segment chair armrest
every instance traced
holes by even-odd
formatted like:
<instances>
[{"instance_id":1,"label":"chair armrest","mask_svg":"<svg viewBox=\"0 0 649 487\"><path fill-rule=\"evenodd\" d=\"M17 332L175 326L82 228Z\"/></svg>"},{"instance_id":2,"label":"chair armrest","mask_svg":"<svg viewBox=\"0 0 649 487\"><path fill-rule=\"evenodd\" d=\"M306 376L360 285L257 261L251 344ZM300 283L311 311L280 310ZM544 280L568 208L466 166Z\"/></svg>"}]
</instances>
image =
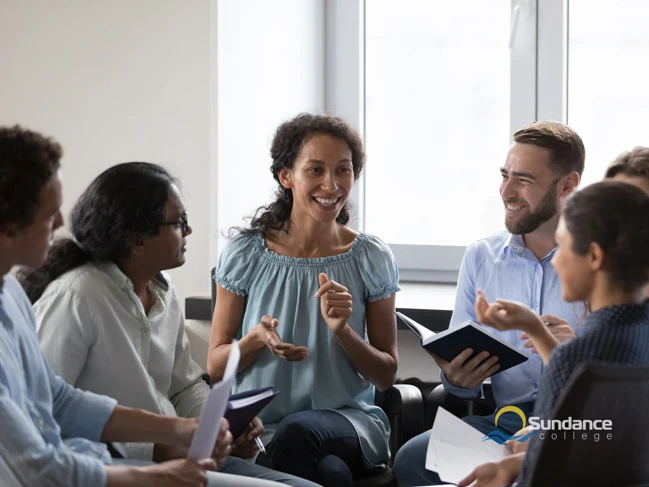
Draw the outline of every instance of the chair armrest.
<instances>
[{"instance_id":1,"label":"chair armrest","mask_svg":"<svg viewBox=\"0 0 649 487\"><path fill-rule=\"evenodd\" d=\"M469 399L461 398L447 392L442 385L437 386L426 399L425 408L425 428L430 429L434 421L439 405L456 416L461 418L470 415L484 415L491 414L496 408L491 388L491 384L485 383L483 387L485 398L473 398Z\"/></svg>"},{"instance_id":2,"label":"chair armrest","mask_svg":"<svg viewBox=\"0 0 649 487\"><path fill-rule=\"evenodd\" d=\"M420 391L417 387L407 384L396 384L385 391L381 400L377 405L382 407L389 419L391 428L390 443L390 447L393 459L401 446L410 439L423 431L424 410L423 403L423 399Z\"/></svg>"}]
</instances>

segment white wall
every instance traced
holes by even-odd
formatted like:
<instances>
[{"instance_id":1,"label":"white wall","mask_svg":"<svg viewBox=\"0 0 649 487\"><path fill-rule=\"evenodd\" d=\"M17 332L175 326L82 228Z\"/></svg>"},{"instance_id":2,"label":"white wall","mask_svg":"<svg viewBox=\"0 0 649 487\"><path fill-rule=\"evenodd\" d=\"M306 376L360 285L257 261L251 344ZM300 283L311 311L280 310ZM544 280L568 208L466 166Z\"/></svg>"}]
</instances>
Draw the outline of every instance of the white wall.
<instances>
[{"instance_id":1,"label":"white wall","mask_svg":"<svg viewBox=\"0 0 649 487\"><path fill-rule=\"evenodd\" d=\"M109 166L132 159L162 163L180 179L194 233L189 238L186 265L172 272L181 296L209 295L208 273L224 240L219 233L239 224L259 206L270 202L276 185L270 173L269 145L278 124L302 111L323 112L325 108L325 18L339 12L340 0L330 2L326 13L324 0L60 0L0 1L0 125L17 123L53 136L64 146L64 214L68 213L74 201L93 178ZM431 361L407 333L400 332L401 376L431 376ZM209 334L209 322L190 323L199 333L192 335L199 363L204 367L205 341ZM329 89L329 110L343 111Z\"/></svg>"},{"instance_id":2,"label":"white wall","mask_svg":"<svg viewBox=\"0 0 649 487\"><path fill-rule=\"evenodd\" d=\"M119 162L139 160L161 163L180 179L194 233L188 238L187 264L172 272L182 296L209 293L208 271L211 224L215 219L210 210L210 195L211 143L210 94L210 0L179 1L175 0L86 0L32 1L0 0L0 125L17 123L53 136L62 143L65 153L63 163L65 214L88 183L102 170Z\"/></svg>"}]
</instances>

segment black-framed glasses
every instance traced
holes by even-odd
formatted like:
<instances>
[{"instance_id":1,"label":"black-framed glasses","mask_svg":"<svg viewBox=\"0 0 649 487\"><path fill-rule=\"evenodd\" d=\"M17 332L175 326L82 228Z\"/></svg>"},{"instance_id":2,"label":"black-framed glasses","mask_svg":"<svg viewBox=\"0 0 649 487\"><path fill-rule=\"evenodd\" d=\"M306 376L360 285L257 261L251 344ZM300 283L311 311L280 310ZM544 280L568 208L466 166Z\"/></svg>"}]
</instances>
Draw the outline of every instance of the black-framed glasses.
<instances>
[{"instance_id":1,"label":"black-framed glasses","mask_svg":"<svg viewBox=\"0 0 649 487\"><path fill-rule=\"evenodd\" d=\"M187 234L189 226L188 223L188 217L187 212L183 212L179 220L168 222L162 222L160 226L174 225L178 226L181 230L183 234Z\"/></svg>"}]
</instances>

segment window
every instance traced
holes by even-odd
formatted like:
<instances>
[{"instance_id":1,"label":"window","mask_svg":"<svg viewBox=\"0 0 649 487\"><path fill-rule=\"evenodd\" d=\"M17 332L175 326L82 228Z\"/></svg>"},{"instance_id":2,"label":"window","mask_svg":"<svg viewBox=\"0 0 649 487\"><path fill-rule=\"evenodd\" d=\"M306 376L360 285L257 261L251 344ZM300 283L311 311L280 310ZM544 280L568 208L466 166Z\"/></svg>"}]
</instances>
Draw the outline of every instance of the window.
<instances>
[{"instance_id":1,"label":"window","mask_svg":"<svg viewBox=\"0 0 649 487\"><path fill-rule=\"evenodd\" d=\"M600 180L606 167L620 152L649 143L645 114L649 108L644 61L649 55L649 34L644 24L649 15L649 1L640 0L467 0L460 2L437 0L347 0L362 12L357 31L347 35L362 38L360 62L364 68L359 97L362 101L358 125L364 133L368 162L359 197L363 216L361 228L384 239L394 251L404 280L454 282L466 244L504 228L502 204L498 195L499 173L513 132L531 121L547 119L567 122L583 137L587 154L583 185ZM341 8L342 0L328 0L328 4Z\"/></svg>"},{"instance_id":2,"label":"window","mask_svg":"<svg viewBox=\"0 0 649 487\"><path fill-rule=\"evenodd\" d=\"M508 0L469 0L462 2L419 0L374 0L365 2L364 96L364 134L368 159L364 183L364 230L378 235L392 246L404 280L455 282L465 246L475 240L503 229L503 212L498 190L500 179L499 169L509 146L513 130L535 119L536 19L533 2L523 0L517 8Z\"/></svg>"},{"instance_id":3,"label":"window","mask_svg":"<svg viewBox=\"0 0 649 487\"><path fill-rule=\"evenodd\" d=\"M365 140L368 157L365 186L365 229L390 243L450 246L466 246L476 239L502 229L502 204L497 192L500 179L499 169L510 140L510 52L508 46L510 23L510 2L476 0L460 2L447 2L423 0L373 0L366 3L366 77Z\"/></svg>"},{"instance_id":4,"label":"window","mask_svg":"<svg viewBox=\"0 0 649 487\"><path fill-rule=\"evenodd\" d=\"M646 27L646 21L649 17L649 3L645 0L569 0L568 80L568 123L582 136L586 149L586 166L583 183L587 184L601 179L607 166L621 153L639 145L649 145L649 123L647 119L649 104L646 61L649 56L649 32Z\"/></svg>"}]
</instances>

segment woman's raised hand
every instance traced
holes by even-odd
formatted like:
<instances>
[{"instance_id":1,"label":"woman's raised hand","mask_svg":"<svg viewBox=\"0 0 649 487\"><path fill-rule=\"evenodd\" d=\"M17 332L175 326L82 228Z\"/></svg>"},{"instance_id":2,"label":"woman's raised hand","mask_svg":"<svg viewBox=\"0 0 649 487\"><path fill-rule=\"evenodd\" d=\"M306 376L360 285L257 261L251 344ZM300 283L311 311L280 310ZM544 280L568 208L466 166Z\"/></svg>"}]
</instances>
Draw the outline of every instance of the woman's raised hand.
<instances>
[{"instance_id":1,"label":"woman's raised hand","mask_svg":"<svg viewBox=\"0 0 649 487\"><path fill-rule=\"evenodd\" d=\"M288 361L301 361L306 359L309 355L307 347L303 346L296 346L292 344L283 342L278 334L276 329L279 323L278 320L267 315L264 315L259 324L256 325L254 331L258 340L262 343L276 356Z\"/></svg>"},{"instance_id":2,"label":"woman's raised hand","mask_svg":"<svg viewBox=\"0 0 649 487\"><path fill-rule=\"evenodd\" d=\"M314 297L321 299L321 311L323 318L334 334L336 334L344 328L352 312L352 297L347 288L332 280L329 280L325 273L319 273L319 280L320 287Z\"/></svg>"},{"instance_id":3,"label":"woman's raised hand","mask_svg":"<svg viewBox=\"0 0 649 487\"><path fill-rule=\"evenodd\" d=\"M490 305L482 291L478 290L475 303L475 308L476 316L479 322L502 331L505 330L521 330L528 333L545 326L540 317L524 305L513 301L499 299Z\"/></svg>"}]
</instances>

